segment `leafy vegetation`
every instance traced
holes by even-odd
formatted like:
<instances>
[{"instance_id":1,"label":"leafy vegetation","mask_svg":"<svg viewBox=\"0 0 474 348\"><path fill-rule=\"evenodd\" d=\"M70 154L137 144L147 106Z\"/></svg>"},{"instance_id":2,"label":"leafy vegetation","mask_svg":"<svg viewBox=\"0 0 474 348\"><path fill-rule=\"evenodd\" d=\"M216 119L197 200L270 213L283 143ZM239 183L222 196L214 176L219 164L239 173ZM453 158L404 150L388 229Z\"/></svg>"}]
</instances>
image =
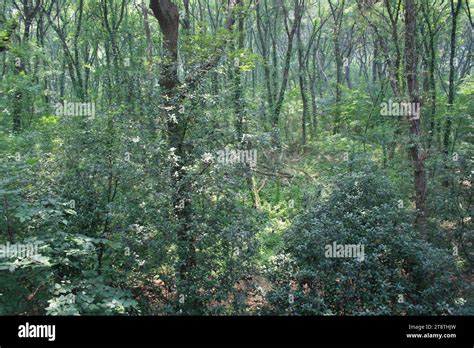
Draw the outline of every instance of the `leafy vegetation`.
<instances>
[{"instance_id":1,"label":"leafy vegetation","mask_svg":"<svg viewBox=\"0 0 474 348\"><path fill-rule=\"evenodd\" d=\"M0 315L474 315L472 202L474 79L472 73L472 15L469 0L396 0L384 1L324 0L234 0L230 1L158 0L5 0L0 6L0 112Z\"/></svg>"}]
</instances>

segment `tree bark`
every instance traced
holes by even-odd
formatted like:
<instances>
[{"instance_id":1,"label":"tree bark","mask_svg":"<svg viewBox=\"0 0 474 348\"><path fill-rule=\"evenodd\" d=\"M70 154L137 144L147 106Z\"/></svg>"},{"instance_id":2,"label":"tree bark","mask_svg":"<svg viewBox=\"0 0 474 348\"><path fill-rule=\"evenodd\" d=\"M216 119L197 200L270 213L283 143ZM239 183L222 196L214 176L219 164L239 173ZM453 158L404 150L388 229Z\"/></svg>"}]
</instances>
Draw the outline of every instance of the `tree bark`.
<instances>
[{"instance_id":1,"label":"tree bark","mask_svg":"<svg viewBox=\"0 0 474 348\"><path fill-rule=\"evenodd\" d=\"M456 40L457 20L461 7L463 1L459 0L455 7L454 0L450 0L451 14L451 24L450 47L449 74L448 101L448 112L451 112L454 103L455 95L455 71L454 62L456 50ZM448 115L445 126L443 141L443 147L445 154L449 154L449 150L451 131L452 122L450 114Z\"/></svg>"},{"instance_id":2,"label":"tree bark","mask_svg":"<svg viewBox=\"0 0 474 348\"><path fill-rule=\"evenodd\" d=\"M200 82L201 78L217 64L223 52L224 47L220 47L204 62L197 68L195 73L187 76L182 84L178 77L178 50L179 20L180 14L177 6L172 0L150 0L150 7L159 24L163 37L163 56L159 80L163 99L163 115L167 123L168 146L170 153L173 153L176 159L172 161L170 171L170 180L172 192L172 213L177 222L178 257L179 261L178 274L179 278L178 285L178 295L184 295L190 297L185 302L183 306L189 313L193 313L197 308L196 302L198 298L196 291L192 285L191 272L196 263L196 254L195 243L191 231L191 225L192 211L189 188L186 182L186 173L185 164L189 155L185 145L186 127L186 120L183 114L178 111L186 96ZM225 24L225 29L230 29L235 21L233 11L237 0L229 0L230 14Z\"/></svg>"},{"instance_id":3,"label":"tree bark","mask_svg":"<svg viewBox=\"0 0 474 348\"><path fill-rule=\"evenodd\" d=\"M329 4L334 23L333 26L333 35L334 49L336 68L336 84L335 117L334 121L333 134L337 134L340 130L340 106L342 95L342 91L341 89L343 81L343 59L341 51L341 47L340 38L343 15L344 8L345 4L344 0L337 6L334 5L331 0L329 0Z\"/></svg>"},{"instance_id":4,"label":"tree bark","mask_svg":"<svg viewBox=\"0 0 474 348\"><path fill-rule=\"evenodd\" d=\"M289 72L290 68L291 56L293 51L293 47L294 37L298 26L302 16L301 9L301 5L300 0L294 0L294 20L290 30L288 25L288 21L289 17L288 12L284 6L283 7L285 15L285 28L287 35L288 40L283 69L281 84L279 89L278 96L276 99L272 117L272 125L274 136L274 141L275 145L280 146L280 141L278 131L279 118L283 104L285 94L288 82Z\"/></svg>"},{"instance_id":5,"label":"tree bark","mask_svg":"<svg viewBox=\"0 0 474 348\"><path fill-rule=\"evenodd\" d=\"M173 190L172 197L173 213L179 225L177 233L178 244L178 252L181 263L179 269L179 276L181 281L186 281L189 270L194 264L195 260L194 256L195 252L192 241L189 237L190 203L181 187L183 179L186 174L184 168L184 159L186 155L183 147L184 137L184 124L181 114L177 112L176 107L180 101L177 91L179 85L178 74L178 48L179 14L178 6L169 0L152 0L149 5L159 23L160 28L163 35L163 56L159 81L162 90L163 100L163 116L167 121L168 145L169 151L173 153L176 160L172 162L170 172L171 186Z\"/></svg>"},{"instance_id":6,"label":"tree bark","mask_svg":"<svg viewBox=\"0 0 474 348\"><path fill-rule=\"evenodd\" d=\"M427 186L425 169L424 165L425 155L421 147L421 138L420 117L417 118L409 115L410 131L410 151L414 167L416 215L415 225L420 234L424 236L426 233L426 221L427 217L426 202ZM416 8L414 0L405 0L405 43L406 79L410 102L419 105L417 73L416 29Z\"/></svg>"},{"instance_id":7,"label":"tree bark","mask_svg":"<svg viewBox=\"0 0 474 348\"><path fill-rule=\"evenodd\" d=\"M303 45L301 37L301 26L299 21L297 29L298 56L298 76L300 91L303 107L301 122L302 138L302 145L305 146L307 141L306 123L308 118L309 112L309 107L307 91L306 84L306 79L305 62L303 50ZM304 6L304 2L303 0L302 6Z\"/></svg>"}]
</instances>

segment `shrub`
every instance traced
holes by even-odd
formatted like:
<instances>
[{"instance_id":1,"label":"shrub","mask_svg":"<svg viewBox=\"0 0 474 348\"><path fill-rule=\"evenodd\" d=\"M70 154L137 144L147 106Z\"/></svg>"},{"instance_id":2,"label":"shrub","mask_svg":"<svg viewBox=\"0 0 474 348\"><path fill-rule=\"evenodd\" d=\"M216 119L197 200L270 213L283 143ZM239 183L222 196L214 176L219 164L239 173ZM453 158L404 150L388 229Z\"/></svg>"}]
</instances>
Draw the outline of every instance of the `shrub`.
<instances>
[{"instance_id":1,"label":"shrub","mask_svg":"<svg viewBox=\"0 0 474 348\"><path fill-rule=\"evenodd\" d=\"M452 313L455 309L461 288L454 258L447 250L436 248L416 233L412 226L412 215L397 198L394 190L386 178L372 166L363 171L335 177L329 197L313 202L285 234L285 254L274 259L267 269L274 288L268 293L269 311L278 314L361 315L407 315ZM345 245L350 244L363 246L363 260L352 257L326 257L325 247L334 243Z\"/></svg>"}]
</instances>

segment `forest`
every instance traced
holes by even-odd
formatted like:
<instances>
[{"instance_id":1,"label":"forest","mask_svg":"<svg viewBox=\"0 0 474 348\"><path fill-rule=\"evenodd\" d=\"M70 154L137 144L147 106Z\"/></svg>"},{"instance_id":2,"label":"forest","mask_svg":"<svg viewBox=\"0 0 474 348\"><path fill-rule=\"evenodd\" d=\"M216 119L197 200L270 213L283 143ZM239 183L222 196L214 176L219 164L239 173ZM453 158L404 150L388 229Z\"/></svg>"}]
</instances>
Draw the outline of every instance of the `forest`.
<instances>
[{"instance_id":1,"label":"forest","mask_svg":"<svg viewBox=\"0 0 474 348\"><path fill-rule=\"evenodd\" d=\"M0 13L0 315L235 316L355 316L474 315L474 244L473 221L474 131L473 18L470 0L1 0Z\"/></svg>"}]
</instances>

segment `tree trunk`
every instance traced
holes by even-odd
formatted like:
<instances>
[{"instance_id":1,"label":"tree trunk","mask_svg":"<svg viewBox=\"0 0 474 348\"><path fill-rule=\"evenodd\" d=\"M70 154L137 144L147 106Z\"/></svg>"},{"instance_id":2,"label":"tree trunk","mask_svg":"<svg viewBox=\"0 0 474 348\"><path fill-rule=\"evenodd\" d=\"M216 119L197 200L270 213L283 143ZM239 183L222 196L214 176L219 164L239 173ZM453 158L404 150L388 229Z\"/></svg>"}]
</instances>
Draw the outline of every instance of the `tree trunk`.
<instances>
[{"instance_id":1,"label":"tree trunk","mask_svg":"<svg viewBox=\"0 0 474 348\"><path fill-rule=\"evenodd\" d=\"M178 225L177 237L178 241L178 256L180 261L179 274L180 285L185 286L190 270L195 263L195 248L189 232L191 212L190 202L183 189L183 180L186 175L184 164L186 154L184 150L184 121L181 115L176 110L178 105L181 101L177 91L179 86L178 73L178 47L179 13L178 7L171 0L154 0L149 4L159 23L163 36L163 56L160 75L159 79L163 97L163 116L167 120L168 142L169 151L175 155L177 159L172 162L170 170L170 178L173 191L172 195L173 213Z\"/></svg>"},{"instance_id":2,"label":"tree trunk","mask_svg":"<svg viewBox=\"0 0 474 348\"><path fill-rule=\"evenodd\" d=\"M455 71L454 63L456 47L456 40L457 20L461 7L463 1L459 0L458 1L455 8L454 0L450 0L451 14L451 24L450 47L449 76L448 99L448 112L451 112L453 105L455 97L455 87L454 83ZM443 143L443 147L445 154L449 154L450 137L451 133L451 129L452 123L451 117L448 113L448 115L445 126L444 136Z\"/></svg>"},{"instance_id":3,"label":"tree trunk","mask_svg":"<svg viewBox=\"0 0 474 348\"><path fill-rule=\"evenodd\" d=\"M302 15L301 11L301 7L300 0L294 0L294 20L291 29L288 26L288 22L289 17L288 12L285 8L285 28L287 33L288 41L283 68L282 78L278 96L275 103L275 109L273 110L272 125L274 136L274 141L275 145L280 146L280 141L278 133L279 118L283 104L285 94L288 82L289 72L290 68L291 56L293 51L293 47L294 37Z\"/></svg>"},{"instance_id":4,"label":"tree trunk","mask_svg":"<svg viewBox=\"0 0 474 348\"><path fill-rule=\"evenodd\" d=\"M410 142L410 151L414 167L414 175L416 196L415 200L416 206L416 218L415 225L420 234L424 236L426 233L426 221L427 217L426 202L426 175L424 165L425 155L421 147L421 136L420 119L409 115L411 144ZM412 102L419 106L418 86L417 77L417 62L416 39L416 8L414 0L405 0L405 40L406 80L411 104Z\"/></svg>"},{"instance_id":5,"label":"tree trunk","mask_svg":"<svg viewBox=\"0 0 474 348\"><path fill-rule=\"evenodd\" d=\"M343 59L341 49L340 39L342 22L345 3L344 0L337 6L333 5L332 1L329 1L329 4L334 23L333 26L333 37L334 49L336 68L336 84L335 117L334 121L333 134L337 134L340 130L340 106L342 95L342 91L341 89L343 81Z\"/></svg>"},{"instance_id":6,"label":"tree trunk","mask_svg":"<svg viewBox=\"0 0 474 348\"><path fill-rule=\"evenodd\" d=\"M298 74L300 91L303 107L302 117L301 121L302 137L302 145L305 146L307 141L306 123L308 118L309 110L307 91L306 87L305 70L305 66L303 48L303 44L301 38L301 26L298 22L297 32L298 52Z\"/></svg>"},{"instance_id":7,"label":"tree trunk","mask_svg":"<svg viewBox=\"0 0 474 348\"><path fill-rule=\"evenodd\" d=\"M196 312L199 297L192 281L191 272L196 263L196 255L195 242L191 233L191 225L192 211L189 188L185 181L187 173L185 167L189 154L185 149L186 121L183 114L177 110L183 102L187 93L197 86L203 76L217 64L223 52L223 47L218 48L215 52L181 83L178 78L178 46L179 24L179 11L177 5L170 0L150 0L150 7L159 23L160 29L163 35L163 55L159 80L163 99L163 115L167 122L168 147L170 153L174 154L176 159L172 161L170 171L170 180L172 192L172 212L177 224L178 256L179 262L178 277L178 298L182 295L188 296L183 305L189 315ZM236 4L236 0L229 1L230 14L225 24L225 29L230 29L235 21L232 10Z\"/></svg>"}]
</instances>

